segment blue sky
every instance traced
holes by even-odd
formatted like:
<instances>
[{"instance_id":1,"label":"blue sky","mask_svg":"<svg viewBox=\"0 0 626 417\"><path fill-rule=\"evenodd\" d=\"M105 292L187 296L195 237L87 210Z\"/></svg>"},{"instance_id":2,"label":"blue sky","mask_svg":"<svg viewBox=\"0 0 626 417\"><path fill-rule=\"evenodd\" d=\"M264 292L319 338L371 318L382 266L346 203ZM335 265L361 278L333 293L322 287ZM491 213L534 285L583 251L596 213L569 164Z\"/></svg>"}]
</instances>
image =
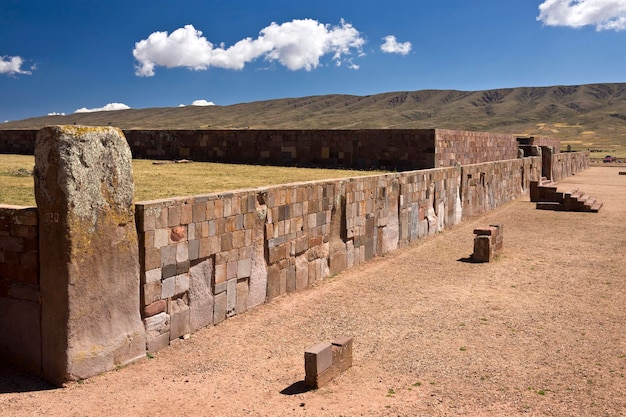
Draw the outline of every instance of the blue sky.
<instances>
[{"instance_id":1,"label":"blue sky","mask_svg":"<svg viewBox=\"0 0 626 417\"><path fill-rule=\"evenodd\" d=\"M626 81L626 0L469 0L407 1L319 0L308 2L289 0L248 1L238 0L150 0L68 1L0 0L0 122L56 113L70 114L78 110L161 107L197 104L225 105L268 99L328 94L366 95L386 92L431 89L479 90L524 86L566 85Z\"/></svg>"}]
</instances>

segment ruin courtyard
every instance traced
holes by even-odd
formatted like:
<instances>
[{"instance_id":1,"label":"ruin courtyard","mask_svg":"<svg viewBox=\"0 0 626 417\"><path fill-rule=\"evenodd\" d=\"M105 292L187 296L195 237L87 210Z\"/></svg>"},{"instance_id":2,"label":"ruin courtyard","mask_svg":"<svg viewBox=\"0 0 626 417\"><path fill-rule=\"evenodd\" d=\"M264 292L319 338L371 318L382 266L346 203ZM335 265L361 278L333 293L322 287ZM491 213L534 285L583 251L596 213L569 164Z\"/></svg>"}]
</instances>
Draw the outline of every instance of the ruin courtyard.
<instances>
[{"instance_id":1,"label":"ruin courtyard","mask_svg":"<svg viewBox=\"0 0 626 417\"><path fill-rule=\"evenodd\" d=\"M206 415L423 416L465 415L472 416L584 416L622 416L626 409L626 324L624 304L626 292L626 232L623 221L626 215L626 176L618 175L619 168L593 167L558 182L559 187L588 189L605 204L598 213L538 211L526 196L371 261L318 282L310 288L294 292L195 333L133 364L84 380L68 383L61 389L3 366L0 376L0 415L24 416L41 415L171 415L202 416ZM318 391L304 391L303 351L310 345L342 336L354 337L353 366ZM490 224L504 225L504 251L493 262L480 264L467 262L473 248L473 229Z\"/></svg>"}]
</instances>

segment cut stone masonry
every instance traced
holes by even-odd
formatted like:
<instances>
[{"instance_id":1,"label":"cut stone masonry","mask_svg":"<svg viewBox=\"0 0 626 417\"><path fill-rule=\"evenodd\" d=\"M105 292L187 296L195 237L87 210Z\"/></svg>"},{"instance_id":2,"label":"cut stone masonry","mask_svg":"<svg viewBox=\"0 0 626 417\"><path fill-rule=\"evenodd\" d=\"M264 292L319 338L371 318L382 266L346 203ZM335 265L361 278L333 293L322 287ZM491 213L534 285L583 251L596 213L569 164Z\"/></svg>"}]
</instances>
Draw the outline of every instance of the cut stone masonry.
<instances>
[{"instance_id":1,"label":"cut stone masonry","mask_svg":"<svg viewBox=\"0 0 626 417\"><path fill-rule=\"evenodd\" d=\"M305 385L311 389L317 389L325 385L337 376L351 367L353 358L352 352L353 344L353 338L349 337L343 337L330 342L321 343L313 346L307 349L304 354L305 364Z\"/></svg>"},{"instance_id":2,"label":"cut stone masonry","mask_svg":"<svg viewBox=\"0 0 626 417\"><path fill-rule=\"evenodd\" d=\"M503 224L495 224L488 227L483 227L474 229L475 238L474 239L474 251L471 257L472 261L477 262L491 262L495 257L497 255L501 254L503 250Z\"/></svg>"}]
</instances>

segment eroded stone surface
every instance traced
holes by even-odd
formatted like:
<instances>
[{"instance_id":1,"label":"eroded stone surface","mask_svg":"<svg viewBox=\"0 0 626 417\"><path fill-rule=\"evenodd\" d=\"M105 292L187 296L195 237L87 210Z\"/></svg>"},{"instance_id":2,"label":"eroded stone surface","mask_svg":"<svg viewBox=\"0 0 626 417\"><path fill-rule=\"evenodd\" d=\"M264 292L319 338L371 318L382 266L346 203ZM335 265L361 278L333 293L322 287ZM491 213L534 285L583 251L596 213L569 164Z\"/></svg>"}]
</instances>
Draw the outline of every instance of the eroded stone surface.
<instances>
[{"instance_id":1,"label":"eroded stone surface","mask_svg":"<svg viewBox=\"0 0 626 417\"><path fill-rule=\"evenodd\" d=\"M130 149L120 129L108 127L52 126L39 131L35 153L35 193L41 219L40 223L43 374L57 384L69 379L85 378L129 362L145 354L145 333L139 312L139 268L137 235L134 218L132 166Z\"/></svg>"}]
</instances>

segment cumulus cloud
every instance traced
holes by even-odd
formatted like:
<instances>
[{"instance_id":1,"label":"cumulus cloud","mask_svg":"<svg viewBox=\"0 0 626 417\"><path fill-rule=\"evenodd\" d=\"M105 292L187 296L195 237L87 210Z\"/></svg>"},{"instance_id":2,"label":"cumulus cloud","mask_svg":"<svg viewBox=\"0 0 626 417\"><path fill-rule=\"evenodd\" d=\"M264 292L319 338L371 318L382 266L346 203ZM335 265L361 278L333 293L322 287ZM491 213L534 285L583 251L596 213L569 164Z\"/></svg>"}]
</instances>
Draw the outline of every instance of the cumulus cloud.
<instances>
[{"instance_id":1,"label":"cumulus cloud","mask_svg":"<svg viewBox=\"0 0 626 417\"><path fill-rule=\"evenodd\" d=\"M62 113L56 112L52 112L47 114L49 116L65 116L65 113L61 112Z\"/></svg>"},{"instance_id":2,"label":"cumulus cloud","mask_svg":"<svg viewBox=\"0 0 626 417\"><path fill-rule=\"evenodd\" d=\"M387 35L389 36L384 37L385 42L380 47L381 51L388 53L395 53L403 55L407 55L410 51L412 47L411 43L409 42L398 43L395 36L391 35Z\"/></svg>"},{"instance_id":3,"label":"cumulus cloud","mask_svg":"<svg viewBox=\"0 0 626 417\"><path fill-rule=\"evenodd\" d=\"M564 26L576 28L587 26L595 26L597 31L608 30L620 31L626 29L626 0L545 0L539 7L540 14L536 19L549 26Z\"/></svg>"},{"instance_id":4,"label":"cumulus cloud","mask_svg":"<svg viewBox=\"0 0 626 417\"><path fill-rule=\"evenodd\" d=\"M203 99L198 99L200 100L195 100L190 104L193 106L213 106L216 104Z\"/></svg>"},{"instance_id":5,"label":"cumulus cloud","mask_svg":"<svg viewBox=\"0 0 626 417\"><path fill-rule=\"evenodd\" d=\"M125 104L121 103L110 103L100 108L93 108L89 109L84 107L76 110L75 111L74 113L84 113L93 112L108 111L123 110L130 109L130 107Z\"/></svg>"},{"instance_id":6,"label":"cumulus cloud","mask_svg":"<svg viewBox=\"0 0 626 417\"><path fill-rule=\"evenodd\" d=\"M24 60L19 56L0 56L0 74L7 74L11 75L18 74L25 74L30 75L32 71L23 70L22 65L24 64Z\"/></svg>"},{"instance_id":7,"label":"cumulus cloud","mask_svg":"<svg viewBox=\"0 0 626 417\"><path fill-rule=\"evenodd\" d=\"M262 29L256 39L244 38L228 48L223 44L215 45L202 36L202 32L195 29L193 25L187 25L172 32L154 32L145 39L136 43L132 53L138 63L135 74L139 76L153 76L156 66L162 66L167 68L184 67L194 70L205 70L211 67L240 70L248 63L260 58L270 61L276 61L291 70L313 70L320 64L320 59L326 55L332 55L332 59L339 65L349 61L344 59L355 51L360 54L365 41L354 27L342 19L339 25L333 26L310 19L294 20L281 24L273 23Z\"/></svg>"}]
</instances>

